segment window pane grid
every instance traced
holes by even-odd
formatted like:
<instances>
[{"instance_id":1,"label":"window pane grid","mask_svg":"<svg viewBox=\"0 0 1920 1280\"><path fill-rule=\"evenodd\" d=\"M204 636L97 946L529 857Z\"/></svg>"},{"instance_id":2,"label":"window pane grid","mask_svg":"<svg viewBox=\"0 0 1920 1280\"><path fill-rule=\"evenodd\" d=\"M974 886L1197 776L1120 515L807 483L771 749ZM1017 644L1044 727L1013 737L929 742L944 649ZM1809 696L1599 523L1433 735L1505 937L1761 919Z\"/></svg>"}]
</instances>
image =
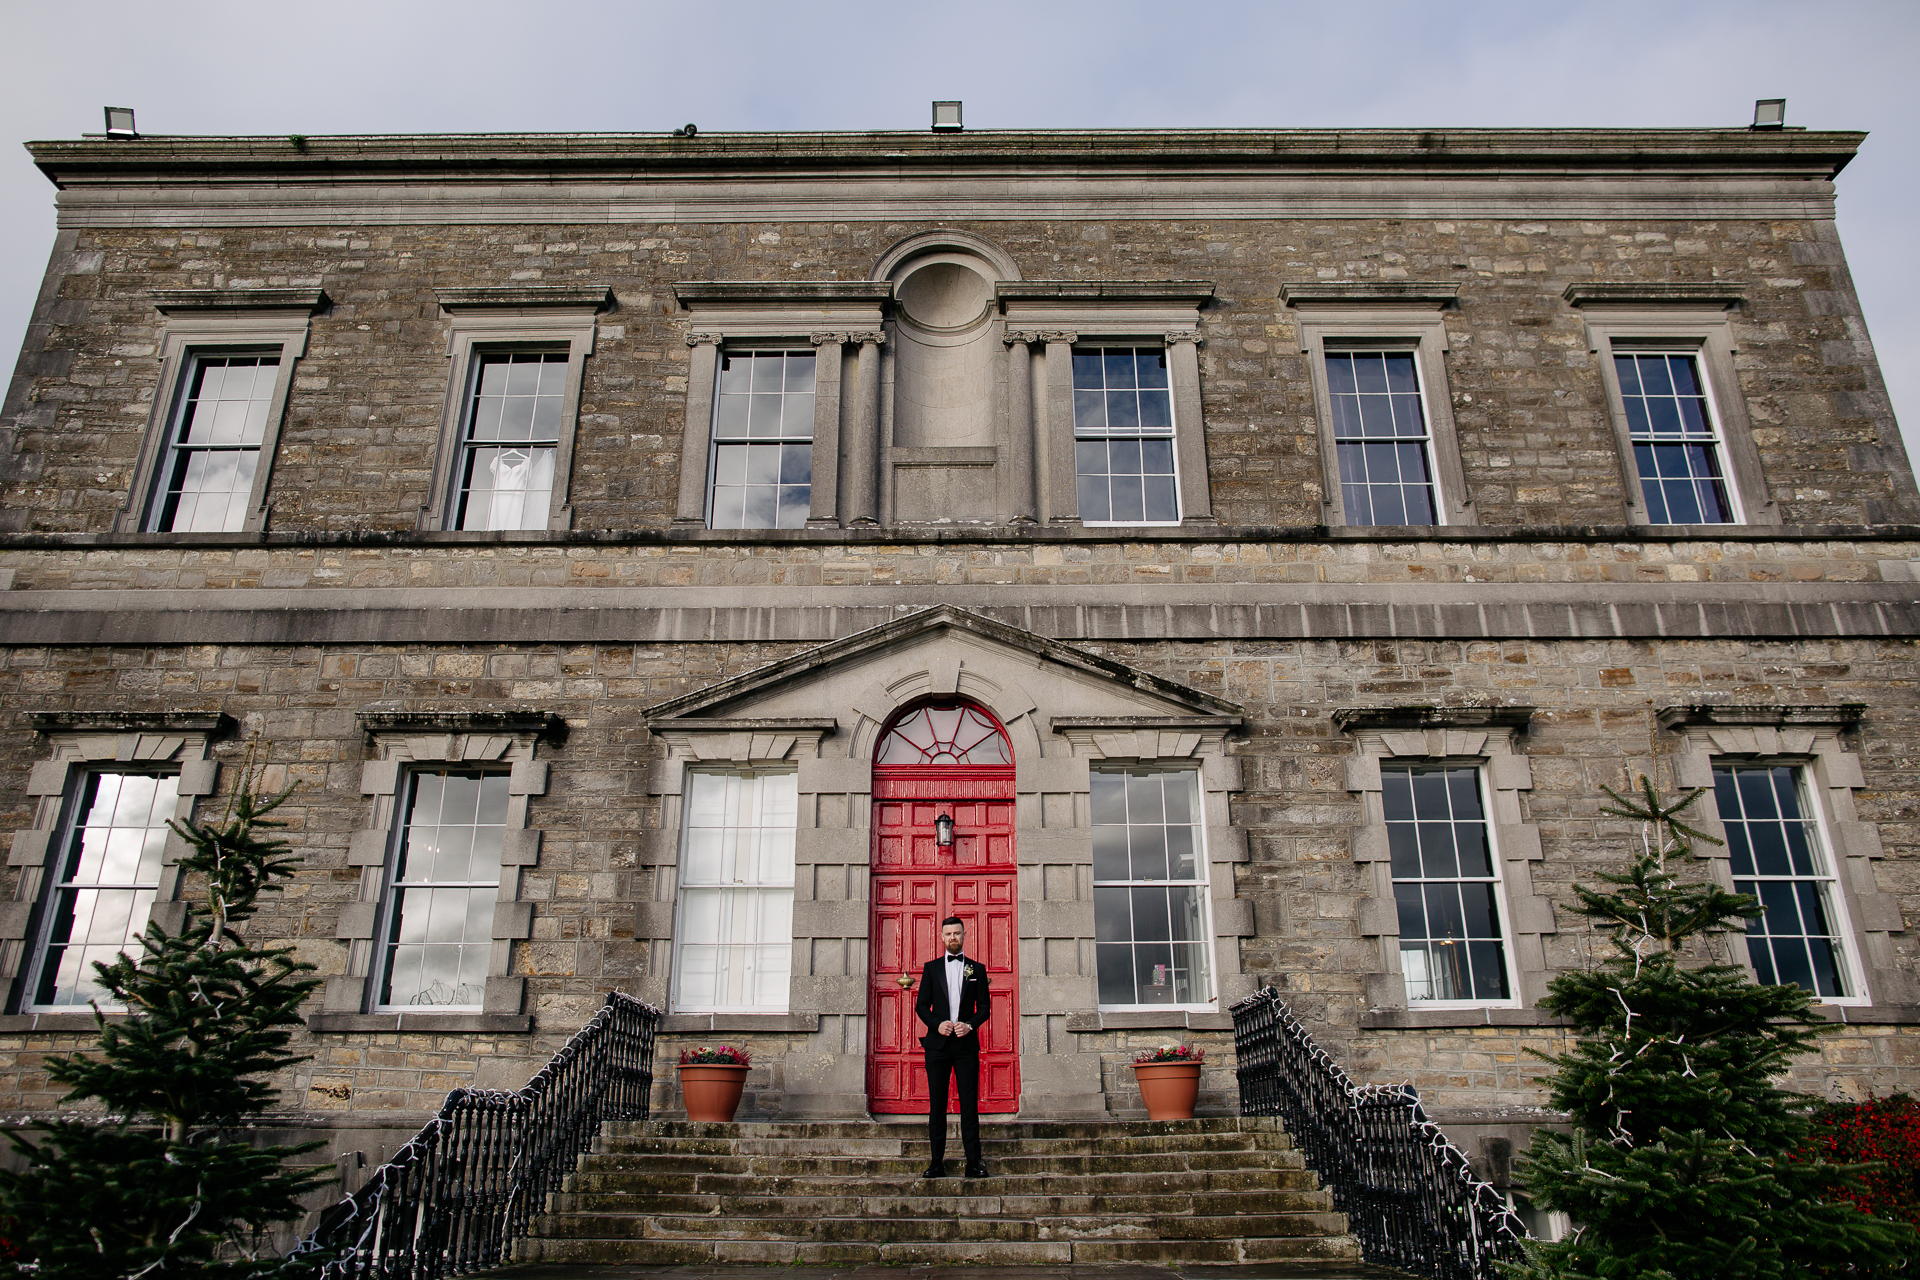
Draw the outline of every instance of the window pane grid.
<instances>
[{"instance_id":1,"label":"window pane grid","mask_svg":"<svg viewBox=\"0 0 1920 1280\"><path fill-rule=\"evenodd\" d=\"M1084 523L1172 523L1180 520L1174 458L1172 400L1164 348L1103 348L1073 347L1075 454L1078 513Z\"/></svg>"},{"instance_id":2,"label":"window pane grid","mask_svg":"<svg viewBox=\"0 0 1920 1280\"><path fill-rule=\"evenodd\" d=\"M569 360L567 351L485 353L477 356L472 395L465 416L456 528L471 530L546 529L549 518Z\"/></svg>"},{"instance_id":3,"label":"window pane grid","mask_svg":"<svg viewBox=\"0 0 1920 1280\"><path fill-rule=\"evenodd\" d=\"M1430 434L1424 410L1416 358L1412 352L1355 351L1326 353L1326 369L1343 506L1349 523L1371 525L1431 525L1437 522Z\"/></svg>"},{"instance_id":4,"label":"window pane grid","mask_svg":"<svg viewBox=\"0 0 1920 1280\"><path fill-rule=\"evenodd\" d=\"M406 820L394 862L379 1003L380 1008L479 1008L483 1004L509 802L507 774L443 770L412 773Z\"/></svg>"},{"instance_id":5,"label":"window pane grid","mask_svg":"<svg viewBox=\"0 0 1920 1280\"><path fill-rule=\"evenodd\" d=\"M1657 524L1732 523L1735 517L1723 473L1719 441L1695 355L1688 353L1637 353L1615 355L1615 367L1649 521Z\"/></svg>"},{"instance_id":6,"label":"window pane grid","mask_svg":"<svg viewBox=\"0 0 1920 1280\"><path fill-rule=\"evenodd\" d=\"M83 1007L93 1000L114 1008L94 976L94 963L111 963L120 953L138 954L137 938L144 932L157 891L168 820L176 815L179 784L174 776L96 772L83 777L52 884L44 947L31 996L33 1009Z\"/></svg>"},{"instance_id":7,"label":"window pane grid","mask_svg":"<svg viewBox=\"0 0 1920 1280\"><path fill-rule=\"evenodd\" d=\"M1499 884L1480 791L1477 767L1391 767L1382 769L1382 794L1399 920L1399 950L1409 1004L1439 1001L1492 1001L1510 999L1504 936L1499 907Z\"/></svg>"},{"instance_id":8,"label":"window pane grid","mask_svg":"<svg viewBox=\"0 0 1920 1280\"><path fill-rule=\"evenodd\" d=\"M1192 772L1139 769L1094 769L1091 776L1098 997L1101 1007L1123 1007L1204 1004L1211 996L1207 884L1196 777Z\"/></svg>"},{"instance_id":9,"label":"window pane grid","mask_svg":"<svg viewBox=\"0 0 1920 1280\"><path fill-rule=\"evenodd\" d=\"M677 948L675 1008L714 1011L783 1011L788 1007L791 975L794 850L798 806L797 774L702 770L688 775Z\"/></svg>"},{"instance_id":10,"label":"window pane grid","mask_svg":"<svg viewBox=\"0 0 1920 1280\"><path fill-rule=\"evenodd\" d=\"M1800 770L1790 765L1745 767L1715 766L1716 802L1726 833L1736 892L1757 896L1766 910L1747 922L1749 956L1759 981L1769 984L1796 984L1824 998L1842 998L1849 995L1844 953L1831 906L1833 878L1827 871L1815 824L1802 800Z\"/></svg>"},{"instance_id":11,"label":"window pane grid","mask_svg":"<svg viewBox=\"0 0 1920 1280\"><path fill-rule=\"evenodd\" d=\"M277 378L279 357L266 355L192 356L187 393L183 398L162 471L161 493L151 528L160 531L238 531L243 528Z\"/></svg>"},{"instance_id":12,"label":"window pane grid","mask_svg":"<svg viewBox=\"0 0 1920 1280\"><path fill-rule=\"evenodd\" d=\"M715 407L714 448L709 524L713 528L803 528L810 510L816 354L810 351L747 351L724 352L721 356Z\"/></svg>"}]
</instances>

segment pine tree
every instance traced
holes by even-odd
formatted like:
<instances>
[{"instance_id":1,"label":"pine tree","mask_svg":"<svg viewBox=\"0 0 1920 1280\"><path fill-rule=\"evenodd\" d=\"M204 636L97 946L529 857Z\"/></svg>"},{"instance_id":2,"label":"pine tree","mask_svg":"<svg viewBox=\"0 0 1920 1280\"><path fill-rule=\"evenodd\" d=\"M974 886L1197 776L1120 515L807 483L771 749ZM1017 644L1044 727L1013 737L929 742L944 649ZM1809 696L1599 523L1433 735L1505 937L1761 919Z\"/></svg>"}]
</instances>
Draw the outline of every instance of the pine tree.
<instances>
[{"instance_id":1,"label":"pine tree","mask_svg":"<svg viewBox=\"0 0 1920 1280\"><path fill-rule=\"evenodd\" d=\"M1810 1011L1811 996L1798 986L1757 986L1737 965L1683 961L1689 940L1726 932L1762 910L1757 900L1682 874L1697 841L1720 842L1687 825L1680 816L1701 791L1666 805L1644 777L1637 798L1606 791L1614 805L1602 812L1642 823L1643 844L1627 871L1601 874L1602 890L1576 886L1578 911L1611 935L1612 955L1594 970L1564 974L1552 983L1542 1006L1569 1019L1580 1040L1552 1061L1551 1103L1571 1116L1572 1134L1537 1130L1521 1179L1535 1205L1566 1212L1576 1225L1569 1239L1530 1247L1528 1263L1508 1269L1516 1277L1690 1280L1695 1277L1799 1277L1881 1265L1914 1245L1912 1229L1866 1216L1834 1194L1852 1175L1849 1167L1793 1159L1807 1135L1809 1099L1774 1086L1793 1058L1813 1047L1824 1024Z\"/></svg>"},{"instance_id":2,"label":"pine tree","mask_svg":"<svg viewBox=\"0 0 1920 1280\"><path fill-rule=\"evenodd\" d=\"M62 1102L97 1101L106 1113L98 1119L64 1118L38 1125L31 1138L12 1135L25 1169L0 1174L0 1214L12 1219L14 1241L32 1261L21 1268L47 1280L183 1276L263 1277L309 1275L311 1263L285 1263L266 1248L271 1227L300 1217L299 1197L330 1180L324 1171L289 1167L286 1161L323 1145L254 1146L240 1130L276 1102L277 1092L263 1076L305 1059L286 1051L302 1000L320 983L289 948L259 947L241 935L262 893L277 892L294 865L285 842L266 833L285 822L268 817L294 790L261 797L251 751L240 783L218 822L173 824L192 849L179 866L205 885L176 933L151 922L139 940L141 954L94 966L101 985L126 1016L111 1020L96 1006L98 1052L48 1061L48 1077L69 1089Z\"/></svg>"}]
</instances>

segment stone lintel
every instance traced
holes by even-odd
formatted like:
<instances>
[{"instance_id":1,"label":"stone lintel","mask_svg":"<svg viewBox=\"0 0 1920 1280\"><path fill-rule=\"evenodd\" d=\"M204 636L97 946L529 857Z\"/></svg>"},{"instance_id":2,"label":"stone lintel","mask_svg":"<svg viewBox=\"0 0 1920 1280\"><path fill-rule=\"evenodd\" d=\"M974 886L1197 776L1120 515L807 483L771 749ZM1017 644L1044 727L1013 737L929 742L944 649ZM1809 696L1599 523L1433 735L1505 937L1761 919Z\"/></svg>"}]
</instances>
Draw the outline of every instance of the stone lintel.
<instances>
[{"instance_id":1,"label":"stone lintel","mask_svg":"<svg viewBox=\"0 0 1920 1280\"><path fill-rule=\"evenodd\" d=\"M1792 725L1815 726L1835 726L1848 731L1854 729L1864 717L1868 705L1864 703L1818 705L1691 704L1667 706L1658 711L1658 722L1662 728L1675 729L1698 726L1782 727Z\"/></svg>"},{"instance_id":2,"label":"stone lintel","mask_svg":"<svg viewBox=\"0 0 1920 1280\"><path fill-rule=\"evenodd\" d=\"M490 287L438 288L434 292L442 309L451 312L467 310L548 308L591 308L597 311L610 309L617 303L612 289L605 285L578 286L564 285L519 285Z\"/></svg>"},{"instance_id":3,"label":"stone lintel","mask_svg":"<svg viewBox=\"0 0 1920 1280\"><path fill-rule=\"evenodd\" d=\"M29 719L35 730L42 733L65 732L112 732L201 733L211 737L228 735L237 729L237 721L226 713L183 712L98 712L57 711L30 713Z\"/></svg>"},{"instance_id":4,"label":"stone lintel","mask_svg":"<svg viewBox=\"0 0 1920 1280\"><path fill-rule=\"evenodd\" d=\"M1537 708L1528 705L1486 706L1407 706L1376 708L1338 708L1333 713L1334 725L1346 732L1385 729L1439 728L1480 728L1501 727L1525 730Z\"/></svg>"}]
</instances>

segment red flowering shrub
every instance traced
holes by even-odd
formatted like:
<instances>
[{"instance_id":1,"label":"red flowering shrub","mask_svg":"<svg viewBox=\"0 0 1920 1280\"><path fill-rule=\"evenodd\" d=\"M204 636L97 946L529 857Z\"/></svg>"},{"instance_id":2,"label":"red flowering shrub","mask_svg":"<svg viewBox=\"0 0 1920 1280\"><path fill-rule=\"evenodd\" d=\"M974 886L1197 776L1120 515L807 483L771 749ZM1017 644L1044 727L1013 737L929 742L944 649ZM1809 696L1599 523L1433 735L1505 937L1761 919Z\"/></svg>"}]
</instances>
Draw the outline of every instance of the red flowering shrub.
<instances>
[{"instance_id":1,"label":"red flowering shrub","mask_svg":"<svg viewBox=\"0 0 1920 1280\"><path fill-rule=\"evenodd\" d=\"M1920 1101L1903 1093L1859 1103L1828 1104L1815 1113L1809 1141L1801 1154L1841 1164L1879 1163L1879 1167L1864 1171L1858 1176L1863 1190L1835 1192L1868 1214L1920 1226Z\"/></svg>"}]
</instances>

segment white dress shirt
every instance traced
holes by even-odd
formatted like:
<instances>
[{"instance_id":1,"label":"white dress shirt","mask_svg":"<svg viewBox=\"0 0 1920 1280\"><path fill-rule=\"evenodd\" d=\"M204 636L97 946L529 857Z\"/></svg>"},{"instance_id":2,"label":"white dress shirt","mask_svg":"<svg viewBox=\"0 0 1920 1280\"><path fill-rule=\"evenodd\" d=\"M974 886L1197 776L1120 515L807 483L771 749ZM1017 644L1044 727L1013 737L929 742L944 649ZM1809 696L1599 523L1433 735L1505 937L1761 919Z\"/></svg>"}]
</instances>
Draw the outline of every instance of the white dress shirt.
<instances>
[{"instance_id":1,"label":"white dress shirt","mask_svg":"<svg viewBox=\"0 0 1920 1280\"><path fill-rule=\"evenodd\" d=\"M944 961L950 1013L949 1020L959 1022L959 1011L961 999L961 990L965 967L964 957L948 956Z\"/></svg>"}]
</instances>

